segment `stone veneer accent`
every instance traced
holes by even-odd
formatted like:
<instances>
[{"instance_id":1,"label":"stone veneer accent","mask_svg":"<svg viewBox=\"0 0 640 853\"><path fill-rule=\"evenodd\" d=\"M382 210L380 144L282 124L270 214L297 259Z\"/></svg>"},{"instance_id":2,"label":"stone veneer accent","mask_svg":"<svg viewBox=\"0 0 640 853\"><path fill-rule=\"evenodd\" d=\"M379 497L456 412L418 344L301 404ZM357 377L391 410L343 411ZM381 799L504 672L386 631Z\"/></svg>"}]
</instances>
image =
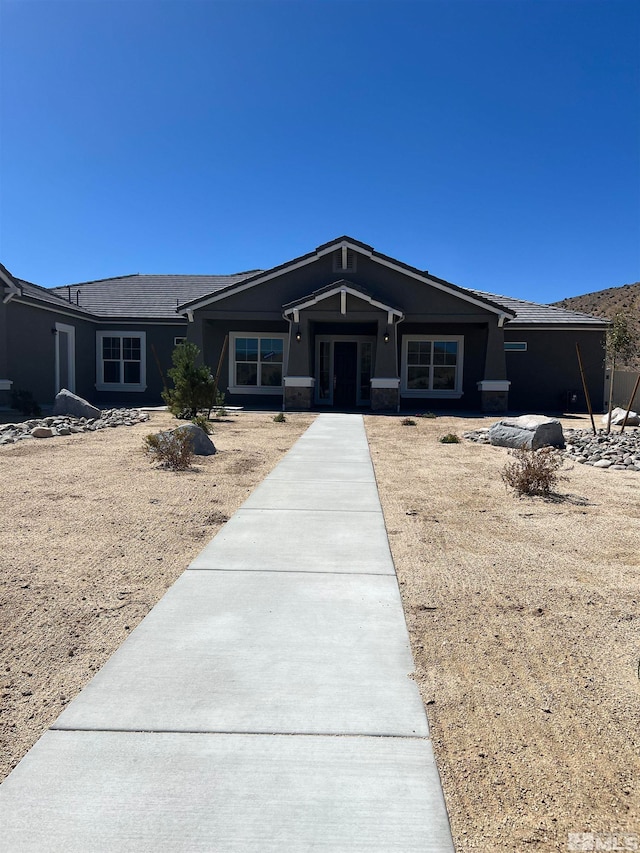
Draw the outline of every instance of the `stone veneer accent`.
<instances>
[{"instance_id":1,"label":"stone veneer accent","mask_svg":"<svg viewBox=\"0 0 640 853\"><path fill-rule=\"evenodd\" d=\"M508 391L483 390L481 393L481 410L486 413L493 413L506 412L508 408Z\"/></svg>"},{"instance_id":2,"label":"stone veneer accent","mask_svg":"<svg viewBox=\"0 0 640 853\"><path fill-rule=\"evenodd\" d=\"M314 389L310 387L285 386L284 393L284 399L285 409L299 409L310 410L312 406Z\"/></svg>"},{"instance_id":3,"label":"stone veneer accent","mask_svg":"<svg viewBox=\"0 0 640 853\"><path fill-rule=\"evenodd\" d=\"M399 388L379 388L371 387L371 407L372 411L397 410L399 402Z\"/></svg>"}]
</instances>

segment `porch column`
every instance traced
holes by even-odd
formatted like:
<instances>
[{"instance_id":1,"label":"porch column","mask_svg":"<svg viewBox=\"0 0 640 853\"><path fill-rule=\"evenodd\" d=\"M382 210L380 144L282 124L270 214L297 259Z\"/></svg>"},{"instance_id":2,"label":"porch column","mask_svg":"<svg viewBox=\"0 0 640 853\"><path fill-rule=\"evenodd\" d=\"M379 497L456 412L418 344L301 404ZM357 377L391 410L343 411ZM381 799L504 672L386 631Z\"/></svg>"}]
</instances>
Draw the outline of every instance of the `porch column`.
<instances>
[{"instance_id":1,"label":"porch column","mask_svg":"<svg viewBox=\"0 0 640 853\"><path fill-rule=\"evenodd\" d=\"M371 383L371 407L372 411L398 410L400 401L400 380L398 374L398 356L397 325L394 321L394 317L390 313L378 319L375 363Z\"/></svg>"},{"instance_id":2,"label":"porch column","mask_svg":"<svg viewBox=\"0 0 640 853\"><path fill-rule=\"evenodd\" d=\"M290 323L287 372L283 378L284 390L283 400L285 409L299 409L310 410L313 404L315 380L311 373L312 355L313 342L311 338L311 327L307 316L300 315L297 322L294 316Z\"/></svg>"},{"instance_id":3,"label":"porch column","mask_svg":"<svg viewBox=\"0 0 640 853\"><path fill-rule=\"evenodd\" d=\"M510 382L507 378L503 328L498 319L489 322L485 360L484 379L477 383L481 398L481 407L483 412L505 412L508 407L508 394Z\"/></svg>"}]
</instances>

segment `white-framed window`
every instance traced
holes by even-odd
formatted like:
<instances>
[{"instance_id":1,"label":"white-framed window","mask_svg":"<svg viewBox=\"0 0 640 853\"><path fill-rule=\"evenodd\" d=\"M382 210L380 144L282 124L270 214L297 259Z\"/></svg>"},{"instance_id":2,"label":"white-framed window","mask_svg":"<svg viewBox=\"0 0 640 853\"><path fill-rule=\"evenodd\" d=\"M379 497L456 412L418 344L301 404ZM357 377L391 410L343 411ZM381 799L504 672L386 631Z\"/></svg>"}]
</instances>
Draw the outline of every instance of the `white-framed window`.
<instances>
[{"instance_id":1,"label":"white-framed window","mask_svg":"<svg viewBox=\"0 0 640 853\"><path fill-rule=\"evenodd\" d=\"M504 348L505 352L526 352L528 348L527 342L505 341L504 344Z\"/></svg>"},{"instance_id":2,"label":"white-framed window","mask_svg":"<svg viewBox=\"0 0 640 853\"><path fill-rule=\"evenodd\" d=\"M96 332L96 389L103 391L146 391L146 332L136 331L110 330Z\"/></svg>"},{"instance_id":3,"label":"white-framed window","mask_svg":"<svg viewBox=\"0 0 640 853\"><path fill-rule=\"evenodd\" d=\"M187 339L186 336L175 336L174 339L174 347L176 347L182 343L186 342Z\"/></svg>"},{"instance_id":4,"label":"white-framed window","mask_svg":"<svg viewBox=\"0 0 640 853\"><path fill-rule=\"evenodd\" d=\"M282 394L283 378L285 367L285 347L286 335L272 334L261 334L246 332L231 332L230 337L229 384L228 390L230 393L259 394Z\"/></svg>"},{"instance_id":5,"label":"white-framed window","mask_svg":"<svg viewBox=\"0 0 640 853\"><path fill-rule=\"evenodd\" d=\"M402 375L401 394L406 397L440 397L459 398L462 394L463 358L464 340L463 336L438 335L407 335L403 337L402 356Z\"/></svg>"}]
</instances>

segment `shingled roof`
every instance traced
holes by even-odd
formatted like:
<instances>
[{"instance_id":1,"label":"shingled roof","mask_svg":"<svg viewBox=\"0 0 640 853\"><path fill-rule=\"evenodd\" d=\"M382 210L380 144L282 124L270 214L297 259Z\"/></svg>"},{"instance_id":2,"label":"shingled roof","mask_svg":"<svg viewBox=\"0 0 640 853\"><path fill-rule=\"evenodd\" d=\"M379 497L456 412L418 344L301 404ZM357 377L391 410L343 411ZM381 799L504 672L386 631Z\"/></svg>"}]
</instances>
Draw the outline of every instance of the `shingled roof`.
<instances>
[{"instance_id":1,"label":"shingled roof","mask_svg":"<svg viewBox=\"0 0 640 853\"><path fill-rule=\"evenodd\" d=\"M476 290L472 290L471 292L482 298L489 299L515 314L515 318L507 322L507 327L542 326L556 326L579 325L587 327L605 327L609 324L607 320L584 313L518 299Z\"/></svg>"},{"instance_id":2,"label":"shingled roof","mask_svg":"<svg viewBox=\"0 0 640 853\"><path fill-rule=\"evenodd\" d=\"M228 286L239 283L254 275L256 270L228 275L152 275L136 274L85 282L54 288L49 291L59 297L69 298L99 318L138 318L148 320L166 320L183 321L184 317L176 313L177 305L208 295Z\"/></svg>"}]
</instances>

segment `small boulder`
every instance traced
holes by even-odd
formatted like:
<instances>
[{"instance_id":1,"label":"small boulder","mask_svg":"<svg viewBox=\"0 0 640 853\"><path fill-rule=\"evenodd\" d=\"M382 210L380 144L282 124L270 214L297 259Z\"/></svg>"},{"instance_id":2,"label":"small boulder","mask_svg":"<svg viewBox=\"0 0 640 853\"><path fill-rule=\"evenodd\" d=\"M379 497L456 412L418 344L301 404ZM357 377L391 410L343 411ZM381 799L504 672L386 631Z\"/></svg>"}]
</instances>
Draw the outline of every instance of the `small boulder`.
<instances>
[{"instance_id":1,"label":"small boulder","mask_svg":"<svg viewBox=\"0 0 640 853\"><path fill-rule=\"evenodd\" d=\"M35 438L48 438L54 436L54 431L50 427L42 426L38 426L40 427L35 427L30 431L30 435Z\"/></svg>"},{"instance_id":2,"label":"small boulder","mask_svg":"<svg viewBox=\"0 0 640 853\"><path fill-rule=\"evenodd\" d=\"M194 424L185 424L171 431L175 433L186 433L191 437L193 444L193 450L195 455L209 456L216 453L216 449L212 441L203 429Z\"/></svg>"},{"instance_id":3,"label":"small boulder","mask_svg":"<svg viewBox=\"0 0 640 853\"><path fill-rule=\"evenodd\" d=\"M616 406L611 413L611 425L617 426L623 424L627 410ZM640 425L640 416L637 412L630 411L626 423L627 426L636 426ZM602 418L602 423L606 426L609 420L609 414L607 413Z\"/></svg>"},{"instance_id":4,"label":"small boulder","mask_svg":"<svg viewBox=\"0 0 640 853\"><path fill-rule=\"evenodd\" d=\"M546 446L561 448L565 446L564 437L561 422L557 419L539 415L525 415L520 417L503 419L492 426L489 431L489 438L492 445L503 446L513 448L537 449Z\"/></svg>"},{"instance_id":5,"label":"small boulder","mask_svg":"<svg viewBox=\"0 0 640 853\"><path fill-rule=\"evenodd\" d=\"M59 415L68 414L76 417L95 418L100 417L101 411L86 400L74 394L66 389L61 389L56 396L53 408L53 415Z\"/></svg>"}]
</instances>

